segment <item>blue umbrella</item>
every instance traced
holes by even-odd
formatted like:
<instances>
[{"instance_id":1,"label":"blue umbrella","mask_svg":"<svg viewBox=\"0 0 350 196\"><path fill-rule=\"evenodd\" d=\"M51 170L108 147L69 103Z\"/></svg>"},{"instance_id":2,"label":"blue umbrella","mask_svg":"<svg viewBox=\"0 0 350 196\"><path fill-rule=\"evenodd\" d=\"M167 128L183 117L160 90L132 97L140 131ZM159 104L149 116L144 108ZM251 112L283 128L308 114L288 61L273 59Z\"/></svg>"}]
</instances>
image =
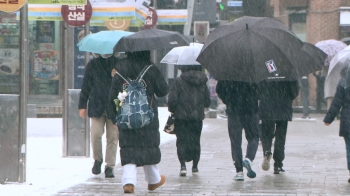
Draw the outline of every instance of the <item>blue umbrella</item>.
<instances>
[{"instance_id":1,"label":"blue umbrella","mask_svg":"<svg viewBox=\"0 0 350 196\"><path fill-rule=\"evenodd\" d=\"M84 37L77 45L79 47L79 51L91 52L101 54L113 54L113 48L122 37L130 35L134 33L132 32L117 30L113 30L111 31L102 31L92 34L90 34Z\"/></svg>"}]
</instances>

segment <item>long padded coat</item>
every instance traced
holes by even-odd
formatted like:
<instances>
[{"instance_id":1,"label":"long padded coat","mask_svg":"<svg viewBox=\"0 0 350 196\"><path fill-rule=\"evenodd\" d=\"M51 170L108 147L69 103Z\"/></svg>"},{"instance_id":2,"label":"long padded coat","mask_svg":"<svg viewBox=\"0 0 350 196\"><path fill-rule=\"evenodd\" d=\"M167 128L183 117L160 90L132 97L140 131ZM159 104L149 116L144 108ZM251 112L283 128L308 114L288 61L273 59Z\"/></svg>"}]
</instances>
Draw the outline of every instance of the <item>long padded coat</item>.
<instances>
[{"instance_id":1,"label":"long padded coat","mask_svg":"<svg viewBox=\"0 0 350 196\"><path fill-rule=\"evenodd\" d=\"M292 101L298 96L299 90L299 84L297 80L293 81L268 81L264 80L258 84L260 104L259 107L259 113L260 119L265 120L276 120L291 121L293 112L292 107Z\"/></svg>"},{"instance_id":2,"label":"long padded coat","mask_svg":"<svg viewBox=\"0 0 350 196\"><path fill-rule=\"evenodd\" d=\"M339 136L346 136L350 134L350 85L346 83L346 79L342 78L338 83L335 95L330 107L323 121L326 123L332 123L337 115L341 108L340 118L341 116L340 123L340 127Z\"/></svg>"},{"instance_id":3,"label":"long padded coat","mask_svg":"<svg viewBox=\"0 0 350 196\"><path fill-rule=\"evenodd\" d=\"M138 166L158 164L161 159L161 154L159 146L160 144L159 121L158 116L158 105L155 96L160 97L166 96L168 92L168 86L160 71L156 66L152 66L144 75L143 79L146 85L146 91L148 102L152 106L154 113L154 119L149 125L139 129L119 129L119 140L121 163L122 166L128 164L135 164ZM114 75L109 96L108 116L115 124L115 120L117 113L115 109L116 106L113 100L117 99L119 92L123 92L123 86L126 82L117 74ZM146 65L140 62L131 60L126 57L119 62L119 68L117 71L125 78L136 79L139 74Z\"/></svg>"},{"instance_id":4,"label":"long padded coat","mask_svg":"<svg viewBox=\"0 0 350 196\"><path fill-rule=\"evenodd\" d=\"M168 110L175 114L175 119L180 120L195 120L199 121L204 119L204 108L209 107L210 103L210 96L208 88L206 84L208 80L207 76L201 71L190 70L181 74L181 76L176 79L174 83L171 87L169 92L168 101Z\"/></svg>"},{"instance_id":5,"label":"long padded coat","mask_svg":"<svg viewBox=\"0 0 350 196\"><path fill-rule=\"evenodd\" d=\"M118 60L116 57L112 56L106 59L101 57L92 59L89 61L85 69L83 81L81 90L80 95L78 107L80 109L88 109L88 117L95 117L100 118L103 114L103 113L107 111L108 99L109 92L112 80L111 72L113 68L116 68Z\"/></svg>"}]
</instances>

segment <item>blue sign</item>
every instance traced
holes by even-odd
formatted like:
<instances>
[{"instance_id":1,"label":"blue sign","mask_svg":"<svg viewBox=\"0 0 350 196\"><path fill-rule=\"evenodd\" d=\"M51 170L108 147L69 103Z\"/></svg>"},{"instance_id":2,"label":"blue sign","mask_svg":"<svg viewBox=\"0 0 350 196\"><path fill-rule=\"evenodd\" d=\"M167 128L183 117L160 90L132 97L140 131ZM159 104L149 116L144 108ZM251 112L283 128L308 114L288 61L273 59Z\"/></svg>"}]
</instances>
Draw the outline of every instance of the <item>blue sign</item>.
<instances>
[{"instance_id":1,"label":"blue sign","mask_svg":"<svg viewBox=\"0 0 350 196\"><path fill-rule=\"evenodd\" d=\"M242 1L227 1L227 6L230 7L242 7Z\"/></svg>"}]
</instances>

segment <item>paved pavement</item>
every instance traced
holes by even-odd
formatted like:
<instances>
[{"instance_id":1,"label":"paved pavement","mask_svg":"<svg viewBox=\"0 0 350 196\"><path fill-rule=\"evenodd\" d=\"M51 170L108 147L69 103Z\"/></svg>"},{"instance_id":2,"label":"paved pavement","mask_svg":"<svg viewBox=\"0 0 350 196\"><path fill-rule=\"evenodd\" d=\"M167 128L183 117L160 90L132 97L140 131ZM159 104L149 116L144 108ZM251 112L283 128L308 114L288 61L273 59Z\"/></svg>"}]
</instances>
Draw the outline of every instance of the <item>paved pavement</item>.
<instances>
[{"instance_id":1,"label":"paved pavement","mask_svg":"<svg viewBox=\"0 0 350 196\"><path fill-rule=\"evenodd\" d=\"M347 181L349 177L349 172L346 167L345 145L343 139L338 136L339 121L335 121L330 127L324 127L322 120L324 115L311 114L311 119L300 119L301 114L294 114L294 120L289 123L286 147L286 157L284 161L285 174L274 175L272 169L265 171L261 170L262 154L262 148L260 144L256 158L253 163L257 174L256 178L250 179L246 176L243 182L234 181L235 170L231 156L230 146L227 129L227 119L222 117L205 119L201 140L202 150L199 166L199 174L193 177L190 171L186 177L179 177L180 165L177 158L175 139L161 145L162 159L159 165L160 172L167 177L166 183L155 191L148 191L142 168L138 168L138 183L135 189L135 195L350 195L350 185ZM56 196L69 195L123 195L123 189L121 184L122 166L116 165L115 172L116 179L106 179L103 174L92 177L68 188L57 192ZM246 140L243 138L243 146L246 147ZM187 163L187 168L191 169L191 163Z\"/></svg>"}]
</instances>

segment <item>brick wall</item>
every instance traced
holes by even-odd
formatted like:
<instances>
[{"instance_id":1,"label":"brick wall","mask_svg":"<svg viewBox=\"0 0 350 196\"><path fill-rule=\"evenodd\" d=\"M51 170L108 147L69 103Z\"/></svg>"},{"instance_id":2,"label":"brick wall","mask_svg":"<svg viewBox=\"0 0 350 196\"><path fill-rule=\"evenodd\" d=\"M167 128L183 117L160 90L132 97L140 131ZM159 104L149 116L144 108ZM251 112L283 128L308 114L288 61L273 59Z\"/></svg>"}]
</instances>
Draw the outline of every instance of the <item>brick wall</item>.
<instances>
[{"instance_id":1,"label":"brick wall","mask_svg":"<svg viewBox=\"0 0 350 196\"><path fill-rule=\"evenodd\" d=\"M350 6L350 0L312 0L306 1L297 0L293 1L289 0L270 0L270 4L274 9L274 17L284 22L288 27L288 14L287 9L290 7L301 7L306 6L308 7L307 14L306 30L307 32L307 42L314 44L321 40L334 39L339 40L339 13L338 8L342 6ZM309 101L311 106L316 106L316 79L311 73L309 76ZM300 95L295 101L294 105L301 105Z\"/></svg>"}]
</instances>

